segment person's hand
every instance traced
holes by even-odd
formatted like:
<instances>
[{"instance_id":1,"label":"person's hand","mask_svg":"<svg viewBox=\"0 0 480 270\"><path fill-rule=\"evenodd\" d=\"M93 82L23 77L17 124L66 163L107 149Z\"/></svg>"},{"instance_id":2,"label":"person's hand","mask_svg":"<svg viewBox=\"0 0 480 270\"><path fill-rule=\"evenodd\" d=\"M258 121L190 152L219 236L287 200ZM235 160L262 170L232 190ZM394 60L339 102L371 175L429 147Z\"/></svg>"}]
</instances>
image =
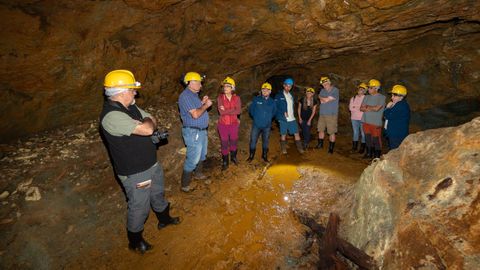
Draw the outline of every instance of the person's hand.
<instances>
[{"instance_id":1,"label":"person's hand","mask_svg":"<svg viewBox=\"0 0 480 270\"><path fill-rule=\"evenodd\" d=\"M288 117L288 113L286 111L284 114L286 118Z\"/></svg>"},{"instance_id":2,"label":"person's hand","mask_svg":"<svg viewBox=\"0 0 480 270\"><path fill-rule=\"evenodd\" d=\"M208 100L208 96L204 104L208 107L207 108L211 107L212 106L212 102L209 98Z\"/></svg>"},{"instance_id":3,"label":"person's hand","mask_svg":"<svg viewBox=\"0 0 480 270\"><path fill-rule=\"evenodd\" d=\"M225 110L224 106L222 105L220 106L219 107L220 110Z\"/></svg>"},{"instance_id":4,"label":"person's hand","mask_svg":"<svg viewBox=\"0 0 480 270\"><path fill-rule=\"evenodd\" d=\"M206 100L209 100L209 97L208 96L204 96L202 99L202 104L204 104L208 101Z\"/></svg>"},{"instance_id":5,"label":"person's hand","mask_svg":"<svg viewBox=\"0 0 480 270\"><path fill-rule=\"evenodd\" d=\"M299 124L302 124L303 122L303 121L300 117L299 119Z\"/></svg>"},{"instance_id":6,"label":"person's hand","mask_svg":"<svg viewBox=\"0 0 480 270\"><path fill-rule=\"evenodd\" d=\"M388 108L389 108L393 107L395 103L392 101L391 101L385 106Z\"/></svg>"},{"instance_id":7,"label":"person's hand","mask_svg":"<svg viewBox=\"0 0 480 270\"><path fill-rule=\"evenodd\" d=\"M307 126L311 126L311 120L310 120L308 121L307 122Z\"/></svg>"}]
</instances>

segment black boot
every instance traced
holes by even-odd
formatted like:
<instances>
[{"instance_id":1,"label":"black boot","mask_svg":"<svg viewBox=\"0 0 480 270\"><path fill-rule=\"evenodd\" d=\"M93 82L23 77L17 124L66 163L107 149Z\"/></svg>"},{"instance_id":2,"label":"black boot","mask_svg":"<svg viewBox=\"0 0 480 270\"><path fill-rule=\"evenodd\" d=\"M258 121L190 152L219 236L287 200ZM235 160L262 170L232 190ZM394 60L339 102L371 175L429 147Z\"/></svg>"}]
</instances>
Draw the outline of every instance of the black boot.
<instances>
[{"instance_id":1,"label":"black boot","mask_svg":"<svg viewBox=\"0 0 480 270\"><path fill-rule=\"evenodd\" d=\"M127 231L127 235L129 242L129 249L140 253L143 254L147 251L152 249L154 247L153 246L143 239L142 235L143 231L142 229L142 231L134 233L129 231Z\"/></svg>"},{"instance_id":2,"label":"black boot","mask_svg":"<svg viewBox=\"0 0 480 270\"><path fill-rule=\"evenodd\" d=\"M304 151L302 142L300 140L296 140L295 142L297 149L297 151L301 154L302 154L306 151Z\"/></svg>"},{"instance_id":3,"label":"black boot","mask_svg":"<svg viewBox=\"0 0 480 270\"><path fill-rule=\"evenodd\" d=\"M366 149L365 153L363 157L363 159L369 159L373 158L373 150L374 152L373 148L367 146Z\"/></svg>"},{"instance_id":4,"label":"black boot","mask_svg":"<svg viewBox=\"0 0 480 270\"><path fill-rule=\"evenodd\" d=\"M222 170L226 170L228 168L229 162L229 158L228 154L226 155L222 155Z\"/></svg>"},{"instance_id":5,"label":"black boot","mask_svg":"<svg viewBox=\"0 0 480 270\"><path fill-rule=\"evenodd\" d=\"M237 154L237 150L233 151L231 151L230 154L230 158L233 164L238 165Z\"/></svg>"},{"instance_id":6,"label":"black boot","mask_svg":"<svg viewBox=\"0 0 480 270\"><path fill-rule=\"evenodd\" d=\"M318 143L316 147L318 149L324 148L323 147L323 145L324 139L318 139Z\"/></svg>"},{"instance_id":7,"label":"black boot","mask_svg":"<svg viewBox=\"0 0 480 270\"><path fill-rule=\"evenodd\" d=\"M374 150L374 158L380 158L381 154L382 154L382 150Z\"/></svg>"},{"instance_id":8,"label":"black boot","mask_svg":"<svg viewBox=\"0 0 480 270\"><path fill-rule=\"evenodd\" d=\"M189 192L193 190L190 186L190 184L192 176L192 172L183 171L181 179L181 190L185 192Z\"/></svg>"},{"instance_id":9,"label":"black boot","mask_svg":"<svg viewBox=\"0 0 480 270\"><path fill-rule=\"evenodd\" d=\"M199 161L199 162L196 167L193 174L193 178L199 180L204 180L208 178L203 172L203 161Z\"/></svg>"},{"instance_id":10,"label":"black boot","mask_svg":"<svg viewBox=\"0 0 480 270\"><path fill-rule=\"evenodd\" d=\"M262 152L262 159L266 162L268 163L269 161L267 157L268 151L268 147L267 149L263 149Z\"/></svg>"},{"instance_id":11,"label":"black boot","mask_svg":"<svg viewBox=\"0 0 480 270\"><path fill-rule=\"evenodd\" d=\"M366 144L365 143L361 143L359 152L357 153L362 154L364 153Z\"/></svg>"},{"instance_id":12,"label":"black boot","mask_svg":"<svg viewBox=\"0 0 480 270\"><path fill-rule=\"evenodd\" d=\"M358 148L358 141L352 141L352 146L351 153L357 152Z\"/></svg>"},{"instance_id":13,"label":"black boot","mask_svg":"<svg viewBox=\"0 0 480 270\"><path fill-rule=\"evenodd\" d=\"M155 212L156 215L159 222L158 225L158 229L161 229L167 226L172 224L175 225L179 224L181 222L179 217L171 217L169 212L170 210L170 203L168 203L167 207L161 212Z\"/></svg>"},{"instance_id":14,"label":"black boot","mask_svg":"<svg viewBox=\"0 0 480 270\"><path fill-rule=\"evenodd\" d=\"M251 162L253 160L255 153L256 149L250 149L249 156L247 160L249 162Z\"/></svg>"},{"instance_id":15,"label":"black boot","mask_svg":"<svg viewBox=\"0 0 480 270\"><path fill-rule=\"evenodd\" d=\"M329 147L328 152L329 154L333 154L334 146L335 146L335 142L333 142L329 141Z\"/></svg>"}]
</instances>

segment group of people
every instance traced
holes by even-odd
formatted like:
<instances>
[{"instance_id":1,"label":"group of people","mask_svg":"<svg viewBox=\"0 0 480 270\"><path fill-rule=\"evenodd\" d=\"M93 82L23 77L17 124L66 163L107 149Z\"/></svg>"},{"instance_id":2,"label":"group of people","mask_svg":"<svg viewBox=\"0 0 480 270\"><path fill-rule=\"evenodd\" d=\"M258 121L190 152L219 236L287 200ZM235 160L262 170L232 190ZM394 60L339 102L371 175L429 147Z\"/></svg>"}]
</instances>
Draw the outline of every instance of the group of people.
<instances>
[{"instance_id":1,"label":"group of people","mask_svg":"<svg viewBox=\"0 0 480 270\"><path fill-rule=\"evenodd\" d=\"M180 218L170 216L170 204L164 197L164 177L162 165L157 162L155 141L151 137L157 128L157 123L153 116L139 108L135 103L136 92L141 86L129 70L114 70L107 74L104 81L104 92L106 99L100 117L100 130L110 155L115 172L125 190L128 202L127 221L127 234L130 249L143 253L153 247L141 236L151 207L158 218L158 229L181 222ZM283 154L287 153L287 134L293 135L297 149L302 154L311 142L311 127L317 110L319 114L317 126L318 136L317 148L323 148L324 138L327 133L329 141L328 152L333 154L338 124L339 90L333 85L328 77L321 77L320 82L323 88L316 97L314 88L306 87L304 96L298 100L291 91L295 82L290 77L283 80L283 89L271 98L272 86L269 82L263 83L259 95L253 98L248 110L253 120L250 134L249 155L247 162L254 159L258 138L262 135L262 159L268 163L269 138L273 119L278 121L280 132L280 147ZM379 93L380 85L379 80L371 79L368 86L363 83L359 85L357 93L350 101L350 105L353 133L353 143L352 150L357 150L361 138L360 152L366 151L366 157L378 157L381 153L382 118L385 117L385 128L390 148L396 148L407 135L410 110L405 99L407 92L405 86L395 85L392 89L392 100L385 107L385 96ZM178 104L182 125L182 135L187 150L181 178L181 190L186 193L193 190L191 183L192 178L207 179L202 169L207 156L209 116L208 111L213 103L209 96L198 97L202 86L202 76L195 72L187 72L183 79L185 88L179 96ZM227 169L230 161L238 165L237 148L241 109L241 101L239 96L235 94L236 85L233 78L227 76L222 83L222 92L217 98L217 108L219 116L217 127L221 142L222 170Z\"/></svg>"},{"instance_id":2,"label":"group of people","mask_svg":"<svg viewBox=\"0 0 480 270\"><path fill-rule=\"evenodd\" d=\"M386 105L386 97L379 92L382 83L375 79L371 79L368 84L360 83L357 89L357 94L350 99L349 105L349 109L351 113L351 120L353 132L352 147L352 152L356 152L360 141L359 153L364 153L364 158L380 158L382 151L382 133L383 129L390 149L394 149L398 147L408 134L409 130L410 114L410 108L405 98L407 94L407 90L405 86L401 85L393 85L391 92L391 100Z\"/></svg>"}]
</instances>

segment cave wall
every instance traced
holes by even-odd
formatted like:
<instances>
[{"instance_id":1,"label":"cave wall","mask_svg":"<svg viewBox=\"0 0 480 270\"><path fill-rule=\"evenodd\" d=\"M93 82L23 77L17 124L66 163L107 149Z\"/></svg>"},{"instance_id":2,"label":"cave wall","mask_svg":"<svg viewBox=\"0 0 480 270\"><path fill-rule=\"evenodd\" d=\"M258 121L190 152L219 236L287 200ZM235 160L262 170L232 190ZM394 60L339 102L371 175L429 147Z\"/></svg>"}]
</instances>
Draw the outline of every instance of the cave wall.
<instances>
[{"instance_id":1,"label":"cave wall","mask_svg":"<svg viewBox=\"0 0 480 270\"><path fill-rule=\"evenodd\" d=\"M105 74L112 69L124 68L132 70L143 84L141 102L152 103L159 99L174 101L182 87L179 82L182 73L193 70L207 74L205 91L213 95L217 92L220 80L227 75L234 75L240 91L246 95L255 91L263 80L273 75L288 72L301 84L311 84L317 82L320 75L328 73L345 89L351 89L356 81L376 77L383 80L386 86L400 80L412 88L411 102L416 110L428 110L440 105L459 109L458 101L478 96L479 38L480 2L471 0L449 1L395 1L351 0L313 1L277 0L255 1L186 0L182 1L71 1L31 0L11 1L1 0L0 14L3 18L3 36L0 42L0 77L4 83L0 85L0 94L3 101L0 139L4 142L28 134L97 117L102 101L102 81ZM437 93L431 101L432 92Z\"/></svg>"}]
</instances>

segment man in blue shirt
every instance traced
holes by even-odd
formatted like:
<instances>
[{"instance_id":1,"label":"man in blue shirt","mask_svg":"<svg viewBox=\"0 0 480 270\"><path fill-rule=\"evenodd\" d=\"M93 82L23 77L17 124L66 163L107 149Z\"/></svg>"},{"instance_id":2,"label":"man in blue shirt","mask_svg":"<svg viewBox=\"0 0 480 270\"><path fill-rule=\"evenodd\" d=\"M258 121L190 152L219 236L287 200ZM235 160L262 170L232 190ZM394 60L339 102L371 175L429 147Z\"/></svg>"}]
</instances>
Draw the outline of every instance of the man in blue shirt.
<instances>
[{"instance_id":1,"label":"man in blue shirt","mask_svg":"<svg viewBox=\"0 0 480 270\"><path fill-rule=\"evenodd\" d=\"M253 100L249 108L249 113L253 120L251 132L250 137L250 152L249 157L246 161L251 162L253 159L255 154L257 141L260 134L262 134L262 158L265 162L269 162L267 157L268 151L270 130L273 117L275 116L276 108L274 100L270 96L272 88L271 83L263 83L261 91L261 95L256 96Z\"/></svg>"},{"instance_id":2,"label":"man in blue shirt","mask_svg":"<svg viewBox=\"0 0 480 270\"><path fill-rule=\"evenodd\" d=\"M319 118L317 126L318 134L318 143L317 148L323 148L323 144L325 133L325 128L329 136L329 146L328 153L332 155L336 139L336 134L338 126L339 93L338 89L332 85L330 79L327 77L321 77L320 82L323 87L319 94L319 99L321 103L319 113Z\"/></svg>"},{"instance_id":3,"label":"man in blue shirt","mask_svg":"<svg viewBox=\"0 0 480 270\"><path fill-rule=\"evenodd\" d=\"M207 110L213 103L207 95L200 99L198 94L202 86L202 78L197 72L188 72L183 79L186 87L179 97L178 104L183 125L182 132L183 138L187 148L186 156L181 181L181 190L185 192L189 192L193 190L190 186L193 171L195 179L205 179L206 177L202 172L203 162L206 158L208 145L208 135L207 130L209 122L209 118Z\"/></svg>"},{"instance_id":4,"label":"man in blue shirt","mask_svg":"<svg viewBox=\"0 0 480 270\"><path fill-rule=\"evenodd\" d=\"M290 92L293 86L294 82L292 78L288 78L284 80L283 87L283 91L282 91L276 95L275 99L277 110L277 120L279 121L281 140L281 148L282 154L287 154L286 145L287 145L286 138L286 134L294 134L297 149L301 154L304 153L303 146L301 142L300 137L298 130L298 125L295 116L295 111L294 107L297 102L294 96Z\"/></svg>"}]
</instances>

